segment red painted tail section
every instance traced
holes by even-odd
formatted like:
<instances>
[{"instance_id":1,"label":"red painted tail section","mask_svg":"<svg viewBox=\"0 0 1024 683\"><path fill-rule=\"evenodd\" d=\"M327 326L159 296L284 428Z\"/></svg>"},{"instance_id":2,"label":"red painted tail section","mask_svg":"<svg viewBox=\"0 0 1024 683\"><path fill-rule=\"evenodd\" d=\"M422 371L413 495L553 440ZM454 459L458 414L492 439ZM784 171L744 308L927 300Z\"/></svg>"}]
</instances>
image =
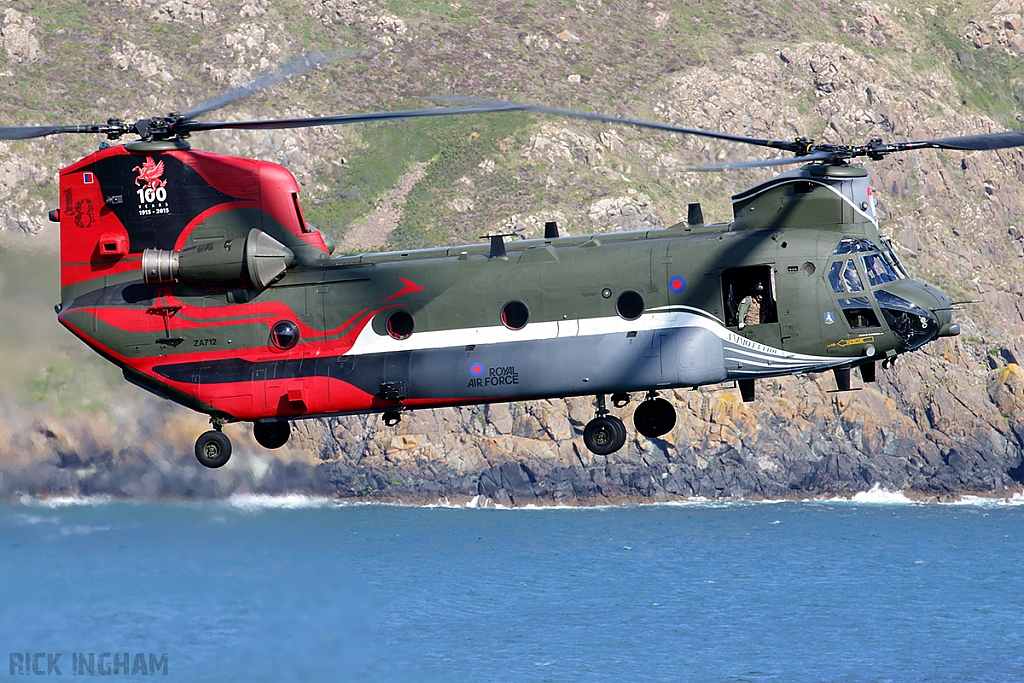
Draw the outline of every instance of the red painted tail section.
<instances>
[{"instance_id":1,"label":"red painted tail section","mask_svg":"<svg viewBox=\"0 0 1024 683\"><path fill-rule=\"evenodd\" d=\"M170 382L153 370L154 366L169 359L198 361L243 350L212 350L200 344L216 337L231 338L230 326L255 323L270 324L283 315L294 320L290 312L254 315L253 304L232 303L232 297L204 298L203 290L252 289L252 283L244 279L226 283L199 279L180 285L173 279L144 282L142 263L144 251L211 253L215 244L237 253L255 228L285 246L301 266L329 255L321 234L305 225L298 202L299 187L290 172L274 163L195 151L182 142L157 142L105 147L61 171L59 216L62 301L59 317L62 324L101 354L126 370L127 377L155 392L199 410L248 419L276 414L255 397L250 381L236 388L222 386L212 389L200 383ZM312 387L297 394L290 385L287 390L296 395L290 404L321 408L308 394ZM267 353L265 347L246 351L253 356Z\"/></svg>"},{"instance_id":2,"label":"red painted tail section","mask_svg":"<svg viewBox=\"0 0 1024 683\"><path fill-rule=\"evenodd\" d=\"M240 231L256 227L293 249L300 260L312 253L328 253L321 234L305 225L298 202L299 189L291 173L277 164L180 148L173 143L133 143L105 148L60 171L61 282L64 288L104 276L139 270L142 251L147 248L182 249L195 228L219 213L234 209L255 209L261 213L262 225L240 225Z\"/></svg>"}]
</instances>

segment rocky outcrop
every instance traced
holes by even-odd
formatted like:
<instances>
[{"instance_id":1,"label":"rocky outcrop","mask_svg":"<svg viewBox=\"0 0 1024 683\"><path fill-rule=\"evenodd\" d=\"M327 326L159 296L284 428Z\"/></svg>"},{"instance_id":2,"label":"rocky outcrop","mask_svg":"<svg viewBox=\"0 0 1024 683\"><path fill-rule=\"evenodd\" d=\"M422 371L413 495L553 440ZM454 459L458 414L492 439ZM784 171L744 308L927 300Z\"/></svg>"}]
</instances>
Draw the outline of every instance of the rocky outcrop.
<instances>
[{"instance_id":1,"label":"rocky outcrop","mask_svg":"<svg viewBox=\"0 0 1024 683\"><path fill-rule=\"evenodd\" d=\"M374 40L382 46L389 47L394 45L396 41L406 41L410 40L409 29L404 20L396 16L383 12L369 3L362 3L355 0L317 0L311 3L310 13L325 24L342 24L347 26L362 25L368 28Z\"/></svg>"},{"instance_id":2,"label":"rocky outcrop","mask_svg":"<svg viewBox=\"0 0 1024 683\"><path fill-rule=\"evenodd\" d=\"M33 18L13 8L9 8L4 11L0 35L8 59L19 63L36 61L40 55L40 47L38 39L35 35L35 22Z\"/></svg>"},{"instance_id":3,"label":"rocky outcrop","mask_svg":"<svg viewBox=\"0 0 1024 683\"><path fill-rule=\"evenodd\" d=\"M970 19L963 31L963 39L979 49L1000 49L1014 56L1024 53L1024 4L1017 0L1000 0L991 8L988 20Z\"/></svg>"},{"instance_id":4,"label":"rocky outcrop","mask_svg":"<svg viewBox=\"0 0 1024 683\"><path fill-rule=\"evenodd\" d=\"M631 230L648 229L664 227L660 219L653 213L650 198L645 194L631 189L625 196L603 198L593 203L590 207L588 212L590 220L599 226L599 229L607 229L610 225L616 229Z\"/></svg>"},{"instance_id":5,"label":"rocky outcrop","mask_svg":"<svg viewBox=\"0 0 1024 683\"><path fill-rule=\"evenodd\" d=\"M217 13L210 0L195 1L191 0L171 0L161 4L151 12L150 18L163 23L177 22L186 23L197 23L203 26L208 26L217 22Z\"/></svg>"},{"instance_id":6,"label":"rocky outcrop","mask_svg":"<svg viewBox=\"0 0 1024 683\"><path fill-rule=\"evenodd\" d=\"M165 59L148 50L142 49L128 40L121 42L111 53L110 57L114 67L120 70L133 69L148 80L158 78L165 83L171 83L174 79Z\"/></svg>"}]
</instances>

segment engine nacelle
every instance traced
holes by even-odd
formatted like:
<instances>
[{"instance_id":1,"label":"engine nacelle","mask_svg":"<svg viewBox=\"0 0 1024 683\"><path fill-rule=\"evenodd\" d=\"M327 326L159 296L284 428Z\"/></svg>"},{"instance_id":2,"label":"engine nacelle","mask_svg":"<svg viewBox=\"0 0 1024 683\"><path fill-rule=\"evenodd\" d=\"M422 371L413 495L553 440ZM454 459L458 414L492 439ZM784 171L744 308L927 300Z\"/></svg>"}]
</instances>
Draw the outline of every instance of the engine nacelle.
<instances>
[{"instance_id":1,"label":"engine nacelle","mask_svg":"<svg viewBox=\"0 0 1024 683\"><path fill-rule=\"evenodd\" d=\"M296 262L292 251L272 237L254 227L245 239L217 239L178 251L151 249L144 250L142 257L143 280L148 284L161 284L181 281L200 282L246 280L257 290L262 290L275 281Z\"/></svg>"}]
</instances>

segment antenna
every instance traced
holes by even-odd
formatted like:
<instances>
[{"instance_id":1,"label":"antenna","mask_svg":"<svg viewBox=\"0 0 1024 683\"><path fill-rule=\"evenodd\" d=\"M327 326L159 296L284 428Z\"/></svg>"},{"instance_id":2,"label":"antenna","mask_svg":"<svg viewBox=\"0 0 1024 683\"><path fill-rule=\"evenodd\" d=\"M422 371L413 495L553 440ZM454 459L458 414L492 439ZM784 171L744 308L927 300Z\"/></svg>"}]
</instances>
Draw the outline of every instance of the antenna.
<instances>
[{"instance_id":1,"label":"antenna","mask_svg":"<svg viewBox=\"0 0 1024 683\"><path fill-rule=\"evenodd\" d=\"M480 236L480 239L490 239L490 247L489 258L498 258L507 259L507 255L503 238L515 236L515 233L502 233L500 234L488 235Z\"/></svg>"}]
</instances>

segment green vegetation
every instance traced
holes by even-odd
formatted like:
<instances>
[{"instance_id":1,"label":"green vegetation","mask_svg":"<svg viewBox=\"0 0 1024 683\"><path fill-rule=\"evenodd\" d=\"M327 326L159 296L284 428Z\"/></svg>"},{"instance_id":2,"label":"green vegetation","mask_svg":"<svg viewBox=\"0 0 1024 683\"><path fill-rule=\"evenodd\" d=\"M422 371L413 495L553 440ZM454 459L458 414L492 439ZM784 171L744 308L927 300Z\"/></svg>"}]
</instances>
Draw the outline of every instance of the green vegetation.
<instances>
[{"instance_id":1,"label":"green vegetation","mask_svg":"<svg viewBox=\"0 0 1024 683\"><path fill-rule=\"evenodd\" d=\"M53 410L55 415L63 417L82 411L89 412L109 412L108 401L113 397L119 383L119 378L112 383L102 373L96 372L92 363L84 364L77 361L61 360L49 365L45 368L29 374L27 385L32 401L37 404L49 404Z\"/></svg>"},{"instance_id":2,"label":"green vegetation","mask_svg":"<svg viewBox=\"0 0 1024 683\"><path fill-rule=\"evenodd\" d=\"M429 162L426 180L414 189L408 200L397 243L400 248L426 245L439 234L428 234L432 223L444 214L443 201L430 193L429 188L443 188L450 192L458 178L472 173L481 158L498 153L498 142L524 129L530 118L521 114L502 114L473 119L461 118L388 122L365 126L362 131L362 145L347 155L345 164L332 170L330 178L320 181L333 187L333 195L309 202L304 207L308 221L336 237L342 235L354 220L371 212L377 200L393 188L412 163Z\"/></svg>"},{"instance_id":3,"label":"green vegetation","mask_svg":"<svg viewBox=\"0 0 1024 683\"><path fill-rule=\"evenodd\" d=\"M97 18L95 9L86 2L61 4L34 0L27 0L18 3L17 10L29 15L43 28L47 30L68 29L84 32L96 27Z\"/></svg>"},{"instance_id":4,"label":"green vegetation","mask_svg":"<svg viewBox=\"0 0 1024 683\"><path fill-rule=\"evenodd\" d=\"M470 232L482 226L472 226L453 229L450 221L444 219L452 213L447 204L461 177L480 178L477 167L481 159L493 158L501 154L499 147L502 140L514 138L525 130L530 122L528 114L498 114L470 120L448 119L423 132L435 148L424 182L420 183L410 192L402 220L390 239L394 248L403 249L450 243L454 234Z\"/></svg>"},{"instance_id":5,"label":"green vegetation","mask_svg":"<svg viewBox=\"0 0 1024 683\"><path fill-rule=\"evenodd\" d=\"M963 29L948 19L944 20L937 15L929 27L929 34L936 46L941 46L945 53L945 61L956 68L949 69L957 84L963 104L969 104L978 111L986 113L1009 127L1019 127L1018 117L1024 113L1024 105L1021 100L1024 95L1024 68L1019 57L1009 55L997 45L990 49L980 50L964 41L960 34Z\"/></svg>"},{"instance_id":6,"label":"green vegetation","mask_svg":"<svg viewBox=\"0 0 1024 683\"><path fill-rule=\"evenodd\" d=\"M424 121L399 122L367 125L362 132L362 143L360 147L349 152L344 165L334 169L329 177L321 181L333 187L333 195L306 203L304 209L308 221L335 237L340 237L354 220L372 211L376 200L391 189L412 163L429 160L437 153L437 146L431 138L423 134L424 128L429 129L431 123Z\"/></svg>"},{"instance_id":7,"label":"green vegetation","mask_svg":"<svg viewBox=\"0 0 1024 683\"><path fill-rule=\"evenodd\" d=\"M43 405L49 406L57 414L66 415L81 411L102 411L124 386L118 370L100 358L76 339L57 322L53 306L59 299L59 279L56 255L43 250L17 250L0 247L0 381L0 394L13 398L22 405L36 409Z\"/></svg>"}]
</instances>

